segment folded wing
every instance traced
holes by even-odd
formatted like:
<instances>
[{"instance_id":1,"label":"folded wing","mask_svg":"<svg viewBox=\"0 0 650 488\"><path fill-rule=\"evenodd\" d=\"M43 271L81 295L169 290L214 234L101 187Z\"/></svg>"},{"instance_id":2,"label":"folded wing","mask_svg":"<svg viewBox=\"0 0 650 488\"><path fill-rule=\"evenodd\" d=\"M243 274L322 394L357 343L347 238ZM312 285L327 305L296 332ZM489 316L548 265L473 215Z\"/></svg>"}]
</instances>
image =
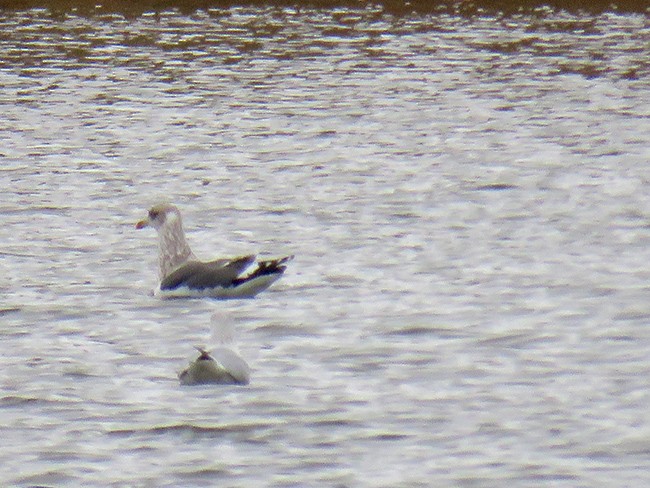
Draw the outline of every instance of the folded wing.
<instances>
[{"instance_id":1,"label":"folded wing","mask_svg":"<svg viewBox=\"0 0 650 488\"><path fill-rule=\"evenodd\" d=\"M162 280L160 286L160 290L172 290L184 286L197 290L220 287L225 288L236 285L240 274L255 261L255 255L250 255L228 260L222 259L210 262L190 261L173 271Z\"/></svg>"}]
</instances>

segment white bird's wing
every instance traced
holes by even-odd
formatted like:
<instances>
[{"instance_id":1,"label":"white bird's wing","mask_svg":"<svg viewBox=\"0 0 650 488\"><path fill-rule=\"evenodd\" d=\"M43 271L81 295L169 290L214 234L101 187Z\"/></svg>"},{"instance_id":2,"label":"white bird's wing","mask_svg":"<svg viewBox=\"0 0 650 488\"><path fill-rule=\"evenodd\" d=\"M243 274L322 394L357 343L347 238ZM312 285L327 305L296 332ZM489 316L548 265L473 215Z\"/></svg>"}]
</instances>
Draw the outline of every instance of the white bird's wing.
<instances>
[{"instance_id":1,"label":"white bird's wing","mask_svg":"<svg viewBox=\"0 0 650 488\"><path fill-rule=\"evenodd\" d=\"M211 356L238 382L244 384L249 383L250 377L250 367L242 357L235 351L227 347L219 347L211 352Z\"/></svg>"}]
</instances>

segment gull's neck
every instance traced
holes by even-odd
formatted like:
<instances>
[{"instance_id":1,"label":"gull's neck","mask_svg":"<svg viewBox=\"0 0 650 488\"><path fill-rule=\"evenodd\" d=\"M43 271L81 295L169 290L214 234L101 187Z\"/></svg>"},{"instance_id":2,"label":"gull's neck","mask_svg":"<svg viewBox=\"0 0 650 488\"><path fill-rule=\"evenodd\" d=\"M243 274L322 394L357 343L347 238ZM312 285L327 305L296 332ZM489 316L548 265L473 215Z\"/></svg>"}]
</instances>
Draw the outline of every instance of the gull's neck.
<instances>
[{"instance_id":1,"label":"gull's neck","mask_svg":"<svg viewBox=\"0 0 650 488\"><path fill-rule=\"evenodd\" d=\"M159 231L159 269L160 279L162 279L179 266L187 261L196 259L190 248L186 240L181 221L179 216L174 216L175 218L168 219Z\"/></svg>"}]
</instances>

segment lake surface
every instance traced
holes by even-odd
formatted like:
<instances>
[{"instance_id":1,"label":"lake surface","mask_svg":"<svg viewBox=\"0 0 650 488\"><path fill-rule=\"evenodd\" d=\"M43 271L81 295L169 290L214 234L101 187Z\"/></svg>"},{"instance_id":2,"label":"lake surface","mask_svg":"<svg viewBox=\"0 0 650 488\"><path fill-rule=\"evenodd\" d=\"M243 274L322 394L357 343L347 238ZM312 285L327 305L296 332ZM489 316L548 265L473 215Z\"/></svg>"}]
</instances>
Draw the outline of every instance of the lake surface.
<instances>
[{"instance_id":1,"label":"lake surface","mask_svg":"<svg viewBox=\"0 0 650 488\"><path fill-rule=\"evenodd\" d=\"M378 8L317 10L282 7L237 7L181 13L177 10L138 15L99 11L93 15L37 9L5 12L0 16L0 336L1 486L458 487L638 487L650 484L650 21L641 13L570 14L541 8L529 14L463 16L446 13L394 16ZM205 259L254 252L265 256L296 255L283 279L254 300L160 300L150 295L157 278L155 232L133 229L151 205L163 199L180 206L194 253ZM212 313L235 323L238 347L252 369L250 386L180 387L176 376L196 354L193 345L213 345Z\"/></svg>"}]
</instances>

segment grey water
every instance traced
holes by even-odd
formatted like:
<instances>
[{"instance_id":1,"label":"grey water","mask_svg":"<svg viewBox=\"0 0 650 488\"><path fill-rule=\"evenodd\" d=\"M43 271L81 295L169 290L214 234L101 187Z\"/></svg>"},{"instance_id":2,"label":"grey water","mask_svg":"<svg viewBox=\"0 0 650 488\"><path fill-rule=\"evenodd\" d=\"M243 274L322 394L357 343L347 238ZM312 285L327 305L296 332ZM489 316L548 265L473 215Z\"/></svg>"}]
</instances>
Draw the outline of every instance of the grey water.
<instances>
[{"instance_id":1,"label":"grey water","mask_svg":"<svg viewBox=\"0 0 650 488\"><path fill-rule=\"evenodd\" d=\"M4 486L455 487L640 487L650 483L650 24L643 12L571 13L546 9L512 15L391 14L376 8L227 7L184 12L175 9L135 15L101 11L93 15L37 9L5 11L0 16L0 485ZM165 200L179 205L194 253L205 259L256 252L263 256L297 255L282 280L253 300L160 300L150 294L157 282L155 232L133 228L152 204ZM214 312L235 324L237 347L252 369L250 386L181 387L176 376L196 355L194 345L212 345Z\"/></svg>"}]
</instances>

